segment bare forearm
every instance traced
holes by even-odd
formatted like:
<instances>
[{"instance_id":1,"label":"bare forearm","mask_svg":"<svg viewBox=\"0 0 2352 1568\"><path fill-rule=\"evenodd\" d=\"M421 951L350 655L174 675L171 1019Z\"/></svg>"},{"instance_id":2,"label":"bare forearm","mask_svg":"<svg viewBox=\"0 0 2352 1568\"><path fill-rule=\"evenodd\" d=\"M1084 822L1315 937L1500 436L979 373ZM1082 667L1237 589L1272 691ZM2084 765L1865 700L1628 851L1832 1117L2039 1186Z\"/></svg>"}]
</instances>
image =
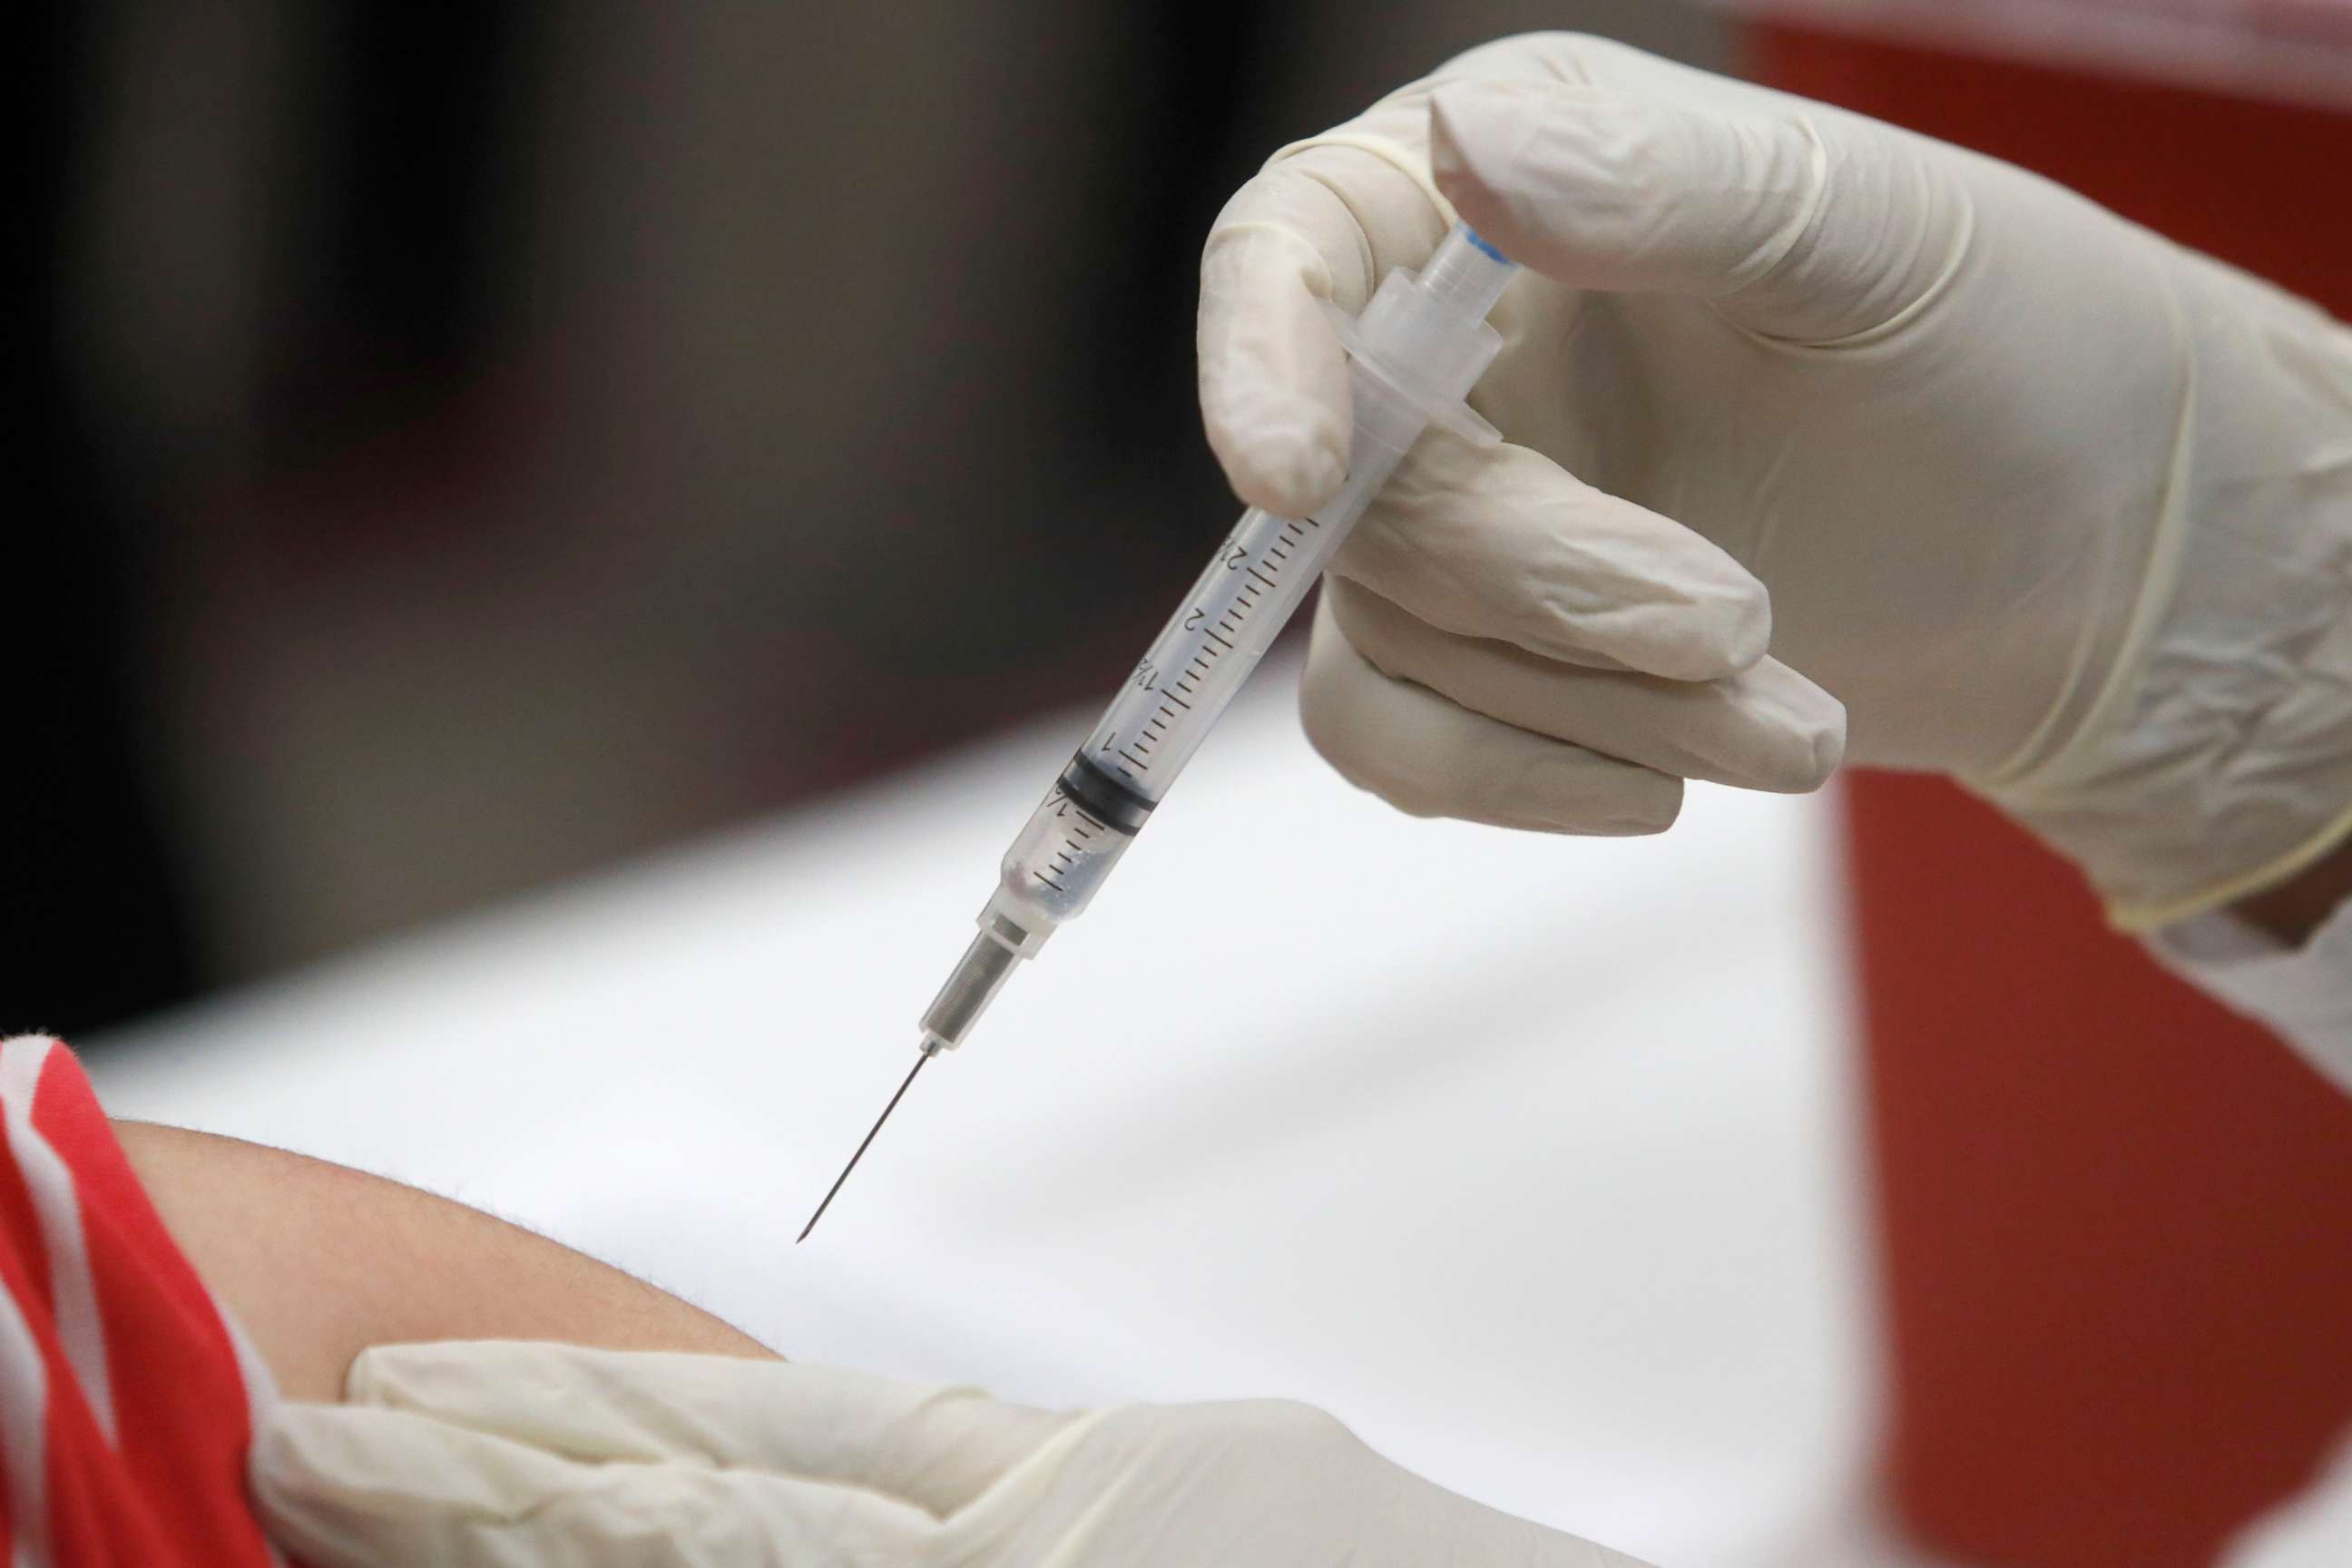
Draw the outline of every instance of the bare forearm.
<instances>
[{"instance_id":1,"label":"bare forearm","mask_svg":"<svg viewBox=\"0 0 2352 1568\"><path fill-rule=\"evenodd\" d=\"M607 1265L471 1208L379 1177L241 1141L150 1124L117 1123L121 1143L174 1237L215 1294L247 1328L285 1393L299 1398L337 1399L352 1357L370 1344L449 1339L539 1339L619 1349L665 1349L756 1356L772 1353L724 1322Z\"/></svg>"}]
</instances>

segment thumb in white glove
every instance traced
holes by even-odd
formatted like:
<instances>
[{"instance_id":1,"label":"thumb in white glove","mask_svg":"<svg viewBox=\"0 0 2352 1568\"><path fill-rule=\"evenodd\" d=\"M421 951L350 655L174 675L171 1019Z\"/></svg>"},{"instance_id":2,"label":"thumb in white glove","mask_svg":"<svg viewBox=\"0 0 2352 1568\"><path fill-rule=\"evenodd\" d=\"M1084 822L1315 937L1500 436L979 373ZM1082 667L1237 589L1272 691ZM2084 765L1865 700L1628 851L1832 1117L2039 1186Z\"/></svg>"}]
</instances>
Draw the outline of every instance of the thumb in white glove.
<instances>
[{"instance_id":1,"label":"thumb in white glove","mask_svg":"<svg viewBox=\"0 0 2352 1568\"><path fill-rule=\"evenodd\" d=\"M1517 1568L1641 1568L1633 1560L1484 1507L1427 1483L1381 1458L1329 1417L1306 1405L1265 1401L1055 1414L1003 1404L974 1389L920 1387L836 1370L725 1358L608 1352L546 1344L486 1342L379 1347L354 1362L346 1405L284 1405L268 1417L253 1448L252 1485L274 1540L320 1568L418 1563L472 1568L586 1564L953 1564L986 1568L1073 1561L1135 1568L1297 1568L1499 1563Z\"/></svg>"}]
</instances>

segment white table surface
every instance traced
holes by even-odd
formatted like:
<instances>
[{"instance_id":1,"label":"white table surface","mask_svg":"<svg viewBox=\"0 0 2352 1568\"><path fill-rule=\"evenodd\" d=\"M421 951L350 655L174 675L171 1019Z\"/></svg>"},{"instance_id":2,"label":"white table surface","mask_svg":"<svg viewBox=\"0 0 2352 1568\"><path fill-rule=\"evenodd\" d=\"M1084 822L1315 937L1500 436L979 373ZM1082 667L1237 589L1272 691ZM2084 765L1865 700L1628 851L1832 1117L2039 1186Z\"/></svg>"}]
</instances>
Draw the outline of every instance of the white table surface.
<instances>
[{"instance_id":1,"label":"white table surface","mask_svg":"<svg viewBox=\"0 0 2352 1568\"><path fill-rule=\"evenodd\" d=\"M1856 1484L1869 1434L1868 1283L1853 1187L1844 969L1831 804L1696 788L1674 832L1638 842L1553 839L1407 819L1343 784L1314 761L1289 714L1296 669L1274 664L1244 697L1091 911L1022 972L964 1049L930 1066L809 1244L791 1245L806 1214L912 1059L915 1017L966 942L1001 850L1094 715L1075 712L817 806L102 1038L87 1055L111 1110L257 1139L402 1178L517 1219L708 1305L794 1356L985 1385L1039 1404L1281 1394L1323 1404L1390 1455L1461 1490L1671 1563L1764 1563Z\"/></svg>"}]
</instances>

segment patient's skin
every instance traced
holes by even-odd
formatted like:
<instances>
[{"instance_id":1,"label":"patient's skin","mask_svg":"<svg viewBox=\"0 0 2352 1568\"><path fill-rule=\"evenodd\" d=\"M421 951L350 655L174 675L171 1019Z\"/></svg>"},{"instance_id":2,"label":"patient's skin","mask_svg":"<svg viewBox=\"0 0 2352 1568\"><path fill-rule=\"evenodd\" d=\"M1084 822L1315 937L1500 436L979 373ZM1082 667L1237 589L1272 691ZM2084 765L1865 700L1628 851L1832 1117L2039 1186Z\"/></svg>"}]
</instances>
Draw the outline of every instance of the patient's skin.
<instances>
[{"instance_id":1,"label":"patient's skin","mask_svg":"<svg viewBox=\"0 0 2352 1568\"><path fill-rule=\"evenodd\" d=\"M672 1350L764 1357L773 1353L724 1322L609 1266L485 1214L383 1178L241 1141L145 1123L117 1122L121 1145L172 1234L215 1295L246 1328L284 1394L327 1402L341 1398L346 1369L360 1350L377 1343L457 1339L535 1339L620 1349Z\"/></svg>"}]
</instances>

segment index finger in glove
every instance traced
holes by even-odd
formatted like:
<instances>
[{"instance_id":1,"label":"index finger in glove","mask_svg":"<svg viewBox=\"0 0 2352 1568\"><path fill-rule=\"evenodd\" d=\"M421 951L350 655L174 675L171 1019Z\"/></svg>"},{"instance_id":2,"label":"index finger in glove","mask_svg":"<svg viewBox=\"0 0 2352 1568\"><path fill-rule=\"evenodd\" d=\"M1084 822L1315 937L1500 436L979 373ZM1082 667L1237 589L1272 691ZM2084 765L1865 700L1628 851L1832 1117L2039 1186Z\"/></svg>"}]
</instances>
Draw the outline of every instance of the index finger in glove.
<instances>
[{"instance_id":1,"label":"index finger in glove","mask_svg":"<svg viewBox=\"0 0 2352 1568\"><path fill-rule=\"evenodd\" d=\"M317 1568L379 1568L387 1563L429 1563L447 1568L612 1568L633 1564L713 1568L751 1562L915 1562L941 1527L927 1511L859 1488L677 1462L583 1463L510 1439L407 1412L289 1403L270 1411L256 1435L249 1468L254 1497L271 1541Z\"/></svg>"},{"instance_id":2,"label":"index finger in glove","mask_svg":"<svg viewBox=\"0 0 2352 1568\"><path fill-rule=\"evenodd\" d=\"M1005 1404L977 1389L912 1384L838 1368L686 1353L625 1352L536 1342L375 1346L354 1359L346 1397L370 1405L411 1411L585 1460L669 1460L761 1469L867 1489L944 1517L960 1509L1075 1422L1076 1416Z\"/></svg>"}]
</instances>

